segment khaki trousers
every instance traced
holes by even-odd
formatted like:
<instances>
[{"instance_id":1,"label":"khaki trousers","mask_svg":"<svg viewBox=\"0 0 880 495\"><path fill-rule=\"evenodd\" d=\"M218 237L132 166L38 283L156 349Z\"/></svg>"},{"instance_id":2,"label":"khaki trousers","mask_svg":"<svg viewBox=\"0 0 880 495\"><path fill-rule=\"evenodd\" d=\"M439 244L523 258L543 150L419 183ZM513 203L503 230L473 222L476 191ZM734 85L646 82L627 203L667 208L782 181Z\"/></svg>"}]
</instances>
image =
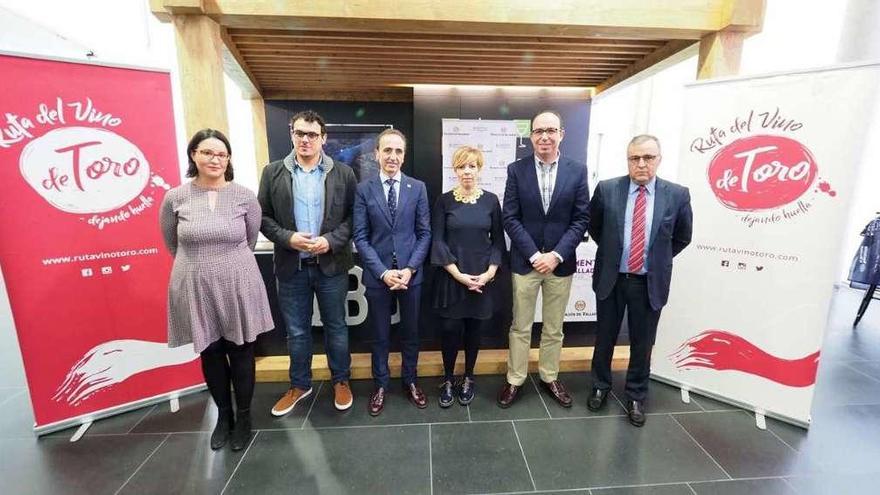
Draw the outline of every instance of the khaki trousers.
<instances>
[{"instance_id":1,"label":"khaki trousers","mask_svg":"<svg viewBox=\"0 0 880 495\"><path fill-rule=\"evenodd\" d=\"M537 295L540 288L543 298L542 310L543 318L539 355L539 373L542 381L551 382L557 379L563 339L563 324L565 311L569 298L573 276L559 277L552 274L540 274L536 270L525 275L513 274L512 282L513 296L513 320L509 335L509 350L507 380L510 385L521 386L527 377L532 328L534 320Z\"/></svg>"}]
</instances>

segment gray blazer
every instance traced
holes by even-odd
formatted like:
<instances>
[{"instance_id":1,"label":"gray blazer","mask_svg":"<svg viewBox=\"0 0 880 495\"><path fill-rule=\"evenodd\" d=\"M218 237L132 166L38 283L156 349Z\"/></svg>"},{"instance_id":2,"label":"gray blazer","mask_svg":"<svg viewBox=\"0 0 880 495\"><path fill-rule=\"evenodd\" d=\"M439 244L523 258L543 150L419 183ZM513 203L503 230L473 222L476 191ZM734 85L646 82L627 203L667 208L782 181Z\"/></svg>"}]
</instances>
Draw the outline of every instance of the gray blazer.
<instances>
[{"instance_id":1,"label":"gray blazer","mask_svg":"<svg viewBox=\"0 0 880 495\"><path fill-rule=\"evenodd\" d=\"M289 241L293 233L297 230L292 211L293 186L291 172L294 162L294 151L282 160L271 162L263 171L259 187L258 198L262 211L261 231L274 245L274 256L275 276L281 279L290 278L301 269L300 252L290 247ZM328 155L323 155L324 171L324 207L320 235L328 240L330 251L317 257L321 271L328 276L336 275L347 272L353 265L352 248L352 210L357 182L352 169L343 163L335 163Z\"/></svg>"}]
</instances>

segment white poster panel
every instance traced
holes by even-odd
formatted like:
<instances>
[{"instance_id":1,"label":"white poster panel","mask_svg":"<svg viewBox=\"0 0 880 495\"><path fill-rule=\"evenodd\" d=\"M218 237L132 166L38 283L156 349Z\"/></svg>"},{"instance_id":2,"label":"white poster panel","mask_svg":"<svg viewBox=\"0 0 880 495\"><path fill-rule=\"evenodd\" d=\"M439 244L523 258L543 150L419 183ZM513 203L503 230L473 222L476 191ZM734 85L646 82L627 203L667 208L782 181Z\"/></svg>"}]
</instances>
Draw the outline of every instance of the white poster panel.
<instances>
[{"instance_id":1,"label":"white poster panel","mask_svg":"<svg viewBox=\"0 0 880 495\"><path fill-rule=\"evenodd\" d=\"M507 166L517 159L516 154L518 148L526 147L515 120L476 120L442 119L443 179L443 191L449 191L457 182L451 164L453 154L458 147L465 145L474 146L483 151L485 163L478 182L479 187L496 194L502 202L507 176ZM577 268L573 277L571 293L566 311L565 321L596 321L595 296L592 290L592 274L596 248L595 243L580 243L576 251L577 261ZM542 302L540 292L536 305L535 322L542 321Z\"/></svg>"},{"instance_id":2,"label":"white poster panel","mask_svg":"<svg viewBox=\"0 0 880 495\"><path fill-rule=\"evenodd\" d=\"M690 188L694 213L693 243L675 260L670 298L661 318L651 366L655 376L800 425L808 426L819 355L839 259L846 213L880 78L879 65L863 65L695 84L687 88L680 170L680 181Z\"/></svg>"}]
</instances>

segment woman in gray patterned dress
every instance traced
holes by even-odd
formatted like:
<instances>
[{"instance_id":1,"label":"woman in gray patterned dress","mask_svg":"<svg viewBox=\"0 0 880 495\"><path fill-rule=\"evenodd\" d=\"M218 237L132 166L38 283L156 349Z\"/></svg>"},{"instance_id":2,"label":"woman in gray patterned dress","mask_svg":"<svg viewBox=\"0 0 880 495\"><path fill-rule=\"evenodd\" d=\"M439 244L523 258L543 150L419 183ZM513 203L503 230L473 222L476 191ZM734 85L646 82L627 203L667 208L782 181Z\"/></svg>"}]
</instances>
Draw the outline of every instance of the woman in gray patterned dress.
<instances>
[{"instance_id":1,"label":"woman in gray patterned dress","mask_svg":"<svg viewBox=\"0 0 880 495\"><path fill-rule=\"evenodd\" d=\"M161 226L165 243L174 257L168 296L168 346L175 347L192 343L201 356L202 368L207 385L218 410L218 420L211 437L211 449L219 449L229 440L234 451L246 447L251 435L250 407L255 381L254 341L258 335L274 327L264 284L252 252L256 243L261 220L261 210L253 191L232 182L233 170L230 161L231 149L227 138L219 131L205 128L194 135L187 148L189 166L186 177L195 177L192 181L175 188L166 194L161 207ZM230 384L234 385L237 415L233 413Z\"/></svg>"}]
</instances>

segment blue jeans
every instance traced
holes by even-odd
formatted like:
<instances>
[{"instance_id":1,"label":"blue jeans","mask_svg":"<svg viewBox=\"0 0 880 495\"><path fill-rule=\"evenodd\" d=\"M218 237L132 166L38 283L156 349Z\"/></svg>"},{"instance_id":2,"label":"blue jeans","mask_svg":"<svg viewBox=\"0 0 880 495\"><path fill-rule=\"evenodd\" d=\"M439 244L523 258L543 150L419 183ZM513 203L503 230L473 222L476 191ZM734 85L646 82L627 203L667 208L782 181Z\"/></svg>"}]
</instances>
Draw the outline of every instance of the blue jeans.
<instances>
[{"instance_id":1,"label":"blue jeans","mask_svg":"<svg viewBox=\"0 0 880 495\"><path fill-rule=\"evenodd\" d=\"M311 386L311 370L313 350L312 328L313 300L317 299L323 325L325 349L333 383L349 380L351 362L348 339L348 328L345 320L346 310L346 297L348 289L348 273L331 276L324 275L318 266L305 266L291 278L286 280L278 279L278 298L281 311L285 322L290 360L290 376L291 386L308 390Z\"/></svg>"}]
</instances>

